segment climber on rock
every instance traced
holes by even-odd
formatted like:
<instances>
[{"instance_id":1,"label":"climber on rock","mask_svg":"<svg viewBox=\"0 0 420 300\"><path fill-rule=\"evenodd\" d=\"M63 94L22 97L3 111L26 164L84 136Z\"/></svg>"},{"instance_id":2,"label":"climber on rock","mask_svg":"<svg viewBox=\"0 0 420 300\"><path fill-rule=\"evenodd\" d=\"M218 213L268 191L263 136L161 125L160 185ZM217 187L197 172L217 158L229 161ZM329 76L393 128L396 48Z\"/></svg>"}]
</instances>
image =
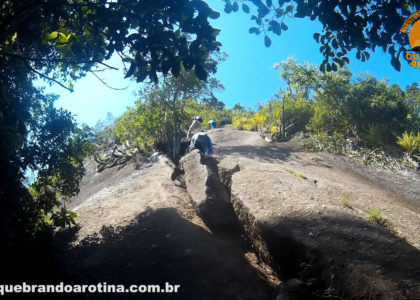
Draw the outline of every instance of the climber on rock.
<instances>
[{"instance_id":1,"label":"climber on rock","mask_svg":"<svg viewBox=\"0 0 420 300\"><path fill-rule=\"evenodd\" d=\"M211 140L208 135L203 131L205 130L201 130L200 132L194 134L192 138L191 137L191 142L187 152L191 152L192 150L197 149L199 150L203 153L207 155L211 155L213 153L213 149Z\"/></svg>"},{"instance_id":2,"label":"climber on rock","mask_svg":"<svg viewBox=\"0 0 420 300\"><path fill-rule=\"evenodd\" d=\"M187 136L187 140L194 134L198 132L202 129L202 123L203 121L201 117L197 116L195 116L192 121L193 121L189 128Z\"/></svg>"},{"instance_id":3,"label":"climber on rock","mask_svg":"<svg viewBox=\"0 0 420 300\"><path fill-rule=\"evenodd\" d=\"M210 120L210 122L209 120L206 126L206 129L215 129L216 127L216 122L214 120Z\"/></svg>"}]
</instances>

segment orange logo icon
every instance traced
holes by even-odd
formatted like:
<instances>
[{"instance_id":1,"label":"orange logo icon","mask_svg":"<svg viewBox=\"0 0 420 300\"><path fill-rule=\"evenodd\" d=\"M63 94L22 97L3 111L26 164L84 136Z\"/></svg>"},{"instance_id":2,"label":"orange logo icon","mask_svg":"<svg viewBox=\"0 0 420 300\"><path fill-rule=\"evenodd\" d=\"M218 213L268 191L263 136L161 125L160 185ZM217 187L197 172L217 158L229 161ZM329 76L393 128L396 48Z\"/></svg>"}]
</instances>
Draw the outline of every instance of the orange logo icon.
<instances>
[{"instance_id":1,"label":"orange logo icon","mask_svg":"<svg viewBox=\"0 0 420 300\"><path fill-rule=\"evenodd\" d=\"M413 51L420 51L420 21L417 21L411 28L409 32L409 42L412 49L410 50Z\"/></svg>"}]
</instances>

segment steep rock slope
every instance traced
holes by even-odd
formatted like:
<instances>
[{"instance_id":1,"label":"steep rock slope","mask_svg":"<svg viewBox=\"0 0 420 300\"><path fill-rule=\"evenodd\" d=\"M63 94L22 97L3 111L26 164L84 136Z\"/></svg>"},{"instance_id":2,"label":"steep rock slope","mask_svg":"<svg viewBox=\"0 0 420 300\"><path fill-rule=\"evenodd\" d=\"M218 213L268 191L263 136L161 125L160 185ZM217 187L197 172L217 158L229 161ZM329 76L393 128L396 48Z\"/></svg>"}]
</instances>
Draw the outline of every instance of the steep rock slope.
<instances>
[{"instance_id":1,"label":"steep rock slope","mask_svg":"<svg viewBox=\"0 0 420 300\"><path fill-rule=\"evenodd\" d=\"M406 194L412 197L405 198L394 193L398 188L391 185L385 190L381 177L367 178L374 171L362 166L356 171L349 167L352 163L343 158L325 154L295 152L287 144L267 143L256 133L221 129L208 132L215 146L220 176L230 190L234 209L256 251L266 263L273 266L283 281L297 276L303 280L302 289L314 284L332 288L335 294L348 299L420 299L420 234L419 201L416 197L420 191L418 174L413 173L408 176L394 172L395 182L402 182L413 191ZM377 222L367 221L372 209L383 211Z\"/></svg>"},{"instance_id":2,"label":"steep rock slope","mask_svg":"<svg viewBox=\"0 0 420 300\"><path fill-rule=\"evenodd\" d=\"M74 238L73 247L60 255L65 281L84 284L101 282L130 285L151 284L158 284L162 286L166 283L181 285L179 293L170 295L158 294L92 294L86 295L90 299L154 299L158 298L185 299L270 299L273 290L265 283L250 266L244 256L243 246L238 239L215 237L197 215L190 201L189 196L178 180L170 180L175 166L164 156L159 156L154 164L142 170L135 170L133 165L128 165L122 169L106 169L101 173L96 173L94 164L90 161L86 164L87 172L81 186L81 193L69 204L79 216L78 223L80 228ZM71 295L71 300L77 295ZM79 295L84 300L85 295Z\"/></svg>"},{"instance_id":3,"label":"steep rock slope","mask_svg":"<svg viewBox=\"0 0 420 300\"><path fill-rule=\"evenodd\" d=\"M326 153L307 153L295 151L288 143L268 143L255 132L216 129L208 132L215 146L215 157L207 157L195 151L181 160L182 173L164 156L155 156L153 162L138 171L130 164L121 169L112 168L96 174L94 160L86 162L87 173L81 185L81 192L69 205L79 216L79 229L74 237L72 248L60 255L65 281L78 283L163 284L167 282L181 285L181 292L168 298L178 299L420 299L420 233L419 177L417 173L408 174L373 169ZM167 298L168 295L123 295L135 299ZM376 222L367 220L373 209L383 211ZM88 298L120 299L121 295L93 295Z\"/></svg>"}]
</instances>

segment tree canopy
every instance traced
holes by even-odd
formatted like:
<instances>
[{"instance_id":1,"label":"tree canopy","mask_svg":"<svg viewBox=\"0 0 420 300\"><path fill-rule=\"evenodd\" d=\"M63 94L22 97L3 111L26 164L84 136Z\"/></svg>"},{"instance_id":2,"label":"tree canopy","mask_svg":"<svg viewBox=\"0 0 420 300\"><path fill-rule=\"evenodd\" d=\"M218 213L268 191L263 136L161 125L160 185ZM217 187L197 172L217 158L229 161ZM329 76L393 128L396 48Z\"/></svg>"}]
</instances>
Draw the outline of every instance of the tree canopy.
<instances>
[{"instance_id":1,"label":"tree canopy","mask_svg":"<svg viewBox=\"0 0 420 300\"><path fill-rule=\"evenodd\" d=\"M190 122L192 116L186 111L198 113L203 106L207 106L217 110L223 110L224 103L217 100L213 93L224 88L218 80L212 77L205 81L198 79L195 73L182 68L180 74L176 77L172 75L165 76L160 80L158 84L152 86L146 85L139 93L141 96L137 103L136 108L126 112L116 125L116 134L119 139L125 140L127 135L135 139L135 143L144 147L148 144L158 142L167 144L168 153L171 153L172 159L176 162L179 158L178 154L182 135L181 127ZM200 101L204 105L198 105Z\"/></svg>"},{"instance_id":2,"label":"tree canopy","mask_svg":"<svg viewBox=\"0 0 420 300\"><path fill-rule=\"evenodd\" d=\"M209 74L216 70L216 62L209 59L210 53L219 51L220 43L215 39L219 31L210 26L208 19L219 16L202 0L141 0L119 1L97 0L5 0L0 3L0 136L0 166L3 178L0 184L0 240L12 253L19 243L33 240L46 233L51 233L54 226L66 224L65 217L72 217L65 211L56 212L55 208L63 199L76 194L83 171L83 157L92 150L69 112L54 108L55 95L47 95L33 84L35 79L42 78L72 91L72 82L90 72L94 75L103 68L114 68L103 62L114 54L119 55L124 63L126 75L140 82L148 80L156 83L159 74L179 75L182 68L192 71L199 80L206 80ZM24 183L27 172L36 172L36 182L29 188Z\"/></svg>"},{"instance_id":3,"label":"tree canopy","mask_svg":"<svg viewBox=\"0 0 420 300\"><path fill-rule=\"evenodd\" d=\"M264 43L268 48L271 44L270 33L280 36L282 32L288 30L287 20L293 18L309 18L313 21L317 20L323 25L323 33L314 33L314 39L321 45L319 50L325 58L320 66L321 71L336 71L339 67L349 63L348 52L355 50L357 59L364 61L368 60L377 47L381 48L391 56L391 64L398 72L401 68L400 58L402 53L407 51L406 45L409 45L407 35L400 32L400 28L408 17L417 10L420 10L420 2L411 0L393 1L379 0L375 1L355 0L281 0L277 1L267 0L240 0L243 13L252 14L251 18L257 24L249 29L250 34L264 34ZM239 1L233 0L225 0L225 13L239 12ZM250 8L255 8L256 12Z\"/></svg>"},{"instance_id":4,"label":"tree canopy","mask_svg":"<svg viewBox=\"0 0 420 300\"><path fill-rule=\"evenodd\" d=\"M406 131L420 132L420 90L417 83L409 84L404 91L398 84L391 85L385 80L381 81L368 74L359 74L354 80L350 70L345 67L336 72L322 73L317 66L306 63L299 63L296 58L292 57L273 66L277 69L281 69L280 77L288 84L288 90L282 90L274 96L279 99L271 99L266 105L259 108L258 112L247 116L239 115L234 117L234 125L239 128L250 130L254 129L269 131L274 135L282 131L281 125L284 126L285 133L289 137L300 131L308 131L314 134L320 133L332 136L336 135L342 138L355 138L363 140L370 146L395 145L396 138ZM282 113L283 101L285 101L284 115Z\"/></svg>"},{"instance_id":5,"label":"tree canopy","mask_svg":"<svg viewBox=\"0 0 420 300\"><path fill-rule=\"evenodd\" d=\"M218 51L220 44L215 40L219 31L210 26L207 18L217 18L219 13L213 11L204 1L198 0L191 1L187 0L175 1L160 0L138 1L70 1L66 0L44 1L26 0L22 1L3 1L0 17L0 28L2 33L0 39L0 57L3 63L9 62L15 57L31 71L45 74L54 71L57 77L65 78L68 74L74 79L117 52L128 65L126 77L134 76L139 82L147 78L157 82L157 72L179 74L181 63L188 70L193 68L199 78L205 79L215 66L206 64L209 51Z\"/></svg>"}]
</instances>

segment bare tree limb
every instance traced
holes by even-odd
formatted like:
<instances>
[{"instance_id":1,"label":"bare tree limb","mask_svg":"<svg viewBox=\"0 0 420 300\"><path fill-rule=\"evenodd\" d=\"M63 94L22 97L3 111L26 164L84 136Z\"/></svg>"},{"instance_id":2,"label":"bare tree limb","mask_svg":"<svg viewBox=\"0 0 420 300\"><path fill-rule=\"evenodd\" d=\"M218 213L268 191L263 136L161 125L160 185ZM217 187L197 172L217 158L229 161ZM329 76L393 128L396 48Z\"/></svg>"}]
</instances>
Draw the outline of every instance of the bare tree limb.
<instances>
[{"instance_id":1,"label":"bare tree limb","mask_svg":"<svg viewBox=\"0 0 420 300\"><path fill-rule=\"evenodd\" d=\"M32 67L29 63L25 61L25 63L26 67L30 69L31 71L35 73L41 77L53 82L59 85L67 90L71 92L73 92L73 89L70 88L65 86L65 85L55 79L48 76L44 74L43 74Z\"/></svg>"},{"instance_id":2,"label":"bare tree limb","mask_svg":"<svg viewBox=\"0 0 420 300\"><path fill-rule=\"evenodd\" d=\"M109 85L102 79L97 75L94 72L90 71L90 73L91 73L103 84L109 88L115 90L124 90L128 88L128 86L127 86L123 88L116 88L112 87Z\"/></svg>"},{"instance_id":3,"label":"bare tree limb","mask_svg":"<svg viewBox=\"0 0 420 300\"><path fill-rule=\"evenodd\" d=\"M17 53L11 53L0 50L0 55L19 58L23 60L35 61L42 62L61 62L71 64L82 64L97 63L107 67L114 70L118 70L118 68L109 65L103 62L99 61L73 61L64 59L50 58L45 58L33 57L24 55Z\"/></svg>"},{"instance_id":4,"label":"bare tree limb","mask_svg":"<svg viewBox=\"0 0 420 300\"><path fill-rule=\"evenodd\" d=\"M106 68L104 69L103 69L90 70L90 72L97 73L103 72L109 69Z\"/></svg>"},{"instance_id":5,"label":"bare tree limb","mask_svg":"<svg viewBox=\"0 0 420 300\"><path fill-rule=\"evenodd\" d=\"M105 63L101 62L95 62L98 63L107 67L114 70L119 70L117 69L119 68L113 67Z\"/></svg>"},{"instance_id":6,"label":"bare tree limb","mask_svg":"<svg viewBox=\"0 0 420 300\"><path fill-rule=\"evenodd\" d=\"M116 51L116 52L120 57L123 64L124 70L127 74L127 70L128 70L124 61L124 59L122 55L123 53L121 52L120 54L120 51Z\"/></svg>"}]
</instances>

